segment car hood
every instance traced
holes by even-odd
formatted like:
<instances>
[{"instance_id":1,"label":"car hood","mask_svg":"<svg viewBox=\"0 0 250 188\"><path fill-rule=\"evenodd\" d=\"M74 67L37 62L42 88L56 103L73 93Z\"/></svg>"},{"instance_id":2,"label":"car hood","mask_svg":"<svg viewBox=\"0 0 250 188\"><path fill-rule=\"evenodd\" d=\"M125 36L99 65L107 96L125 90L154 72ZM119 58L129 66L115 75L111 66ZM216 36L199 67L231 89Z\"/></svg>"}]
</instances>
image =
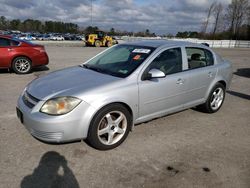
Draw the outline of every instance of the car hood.
<instances>
[{"instance_id":1,"label":"car hood","mask_svg":"<svg viewBox=\"0 0 250 188\"><path fill-rule=\"evenodd\" d=\"M54 97L63 96L73 96L77 97L82 95L81 94L95 88L110 84L116 81L122 79L120 78L100 73L79 66L77 67L73 67L50 73L48 75L38 78L34 80L28 85L27 90L31 95L41 100L47 100Z\"/></svg>"}]
</instances>

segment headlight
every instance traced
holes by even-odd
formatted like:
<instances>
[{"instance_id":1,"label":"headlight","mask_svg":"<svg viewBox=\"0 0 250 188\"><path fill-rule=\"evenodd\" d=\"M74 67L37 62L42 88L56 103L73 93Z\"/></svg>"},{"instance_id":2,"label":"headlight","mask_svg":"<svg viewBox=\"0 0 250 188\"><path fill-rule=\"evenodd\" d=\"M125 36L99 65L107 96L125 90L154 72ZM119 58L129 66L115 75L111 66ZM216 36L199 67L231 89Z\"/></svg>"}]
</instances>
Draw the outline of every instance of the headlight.
<instances>
[{"instance_id":1,"label":"headlight","mask_svg":"<svg viewBox=\"0 0 250 188\"><path fill-rule=\"evenodd\" d=\"M67 113L73 110L81 101L80 99L73 97L60 97L58 98L51 99L47 101L46 101L42 107L41 107L40 111L47 114L52 115L62 115Z\"/></svg>"}]
</instances>

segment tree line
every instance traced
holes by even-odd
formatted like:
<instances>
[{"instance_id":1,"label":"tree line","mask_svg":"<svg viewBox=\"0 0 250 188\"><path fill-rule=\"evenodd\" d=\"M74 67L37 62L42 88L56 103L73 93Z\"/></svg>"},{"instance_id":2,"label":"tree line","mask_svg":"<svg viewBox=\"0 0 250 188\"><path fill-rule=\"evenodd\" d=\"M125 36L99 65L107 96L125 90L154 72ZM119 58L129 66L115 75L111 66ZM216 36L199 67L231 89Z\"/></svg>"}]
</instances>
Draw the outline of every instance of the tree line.
<instances>
[{"instance_id":1,"label":"tree line","mask_svg":"<svg viewBox=\"0 0 250 188\"><path fill-rule=\"evenodd\" d=\"M24 32L35 32L46 33L50 32L59 33L77 33L79 29L78 25L73 23L67 23L56 21L45 21L43 22L39 20L27 19L23 21L22 21L19 19L8 20L6 17L2 16L0 18L0 30L18 30Z\"/></svg>"},{"instance_id":2,"label":"tree line","mask_svg":"<svg viewBox=\"0 0 250 188\"><path fill-rule=\"evenodd\" d=\"M207 13L205 21L202 24L200 32L194 31L190 31L178 32L175 37L184 38L192 38L215 39L223 39L246 40L250 40L250 5L248 0L232 0L230 4L224 8L222 4L215 1L211 3L206 12Z\"/></svg>"},{"instance_id":3,"label":"tree line","mask_svg":"<svg viewBox=\"0 0 250 188\"><path fill-rule=\"evenodd\" d=\"M220 3L215 2L217 1L212 2L208 9L207 10L207 15L206 19L202 24L200 35L200 37L212 39L245 39L250 40L250 7L249 0L232 0L230 4L226 7L225 7Z\"/></svg>"}]
</instances>

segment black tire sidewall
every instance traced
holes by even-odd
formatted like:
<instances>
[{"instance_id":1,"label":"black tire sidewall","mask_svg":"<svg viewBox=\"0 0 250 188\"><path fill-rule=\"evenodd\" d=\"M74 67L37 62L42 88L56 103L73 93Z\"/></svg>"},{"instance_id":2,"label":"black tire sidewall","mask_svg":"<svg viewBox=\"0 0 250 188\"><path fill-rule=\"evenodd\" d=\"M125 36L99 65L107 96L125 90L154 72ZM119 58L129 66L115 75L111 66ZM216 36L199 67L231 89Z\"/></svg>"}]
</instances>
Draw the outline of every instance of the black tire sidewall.
<instances>
[{"instance_id":1,"label":"black tire sidewall","mask_svg":"<svg viewBox=\"0 0 250 188\"><path fill-rule=\"evenodd\" d=\"M109 40L106 45L107 47L111 47L112 45L112 44Z\"/></svg>"},{"instance_id":2,"label":"black tire sidewall","mask_svg":"<svg viewBox=\"0 0 250 188\"><path fill-rule=\"evenodd\" d=\"M99 110L93 118L90 124L90 126L88 132L87 142L93 147L100 150L107 150L112 149L120 145L127 137L132 126L132 116L130 112L123 106L119 104L112 104L107 106L106 106ZM112 111L118 111L122 112L125 116L127 120L127 128L125 133L121 139L116 143L112 145L106 145L101 142L98 137L97 132L98 127L99 123L103 117L103 116Z\"/></svg>"},{"instance_id":3,"label":"black tire sidewall","mask_svg":"<svg viewBox=\"0 0 250 188\"><path fill-rule=\"evenodd\" d=\"M29 59L25 57L18 57L14 59L12 63L12 69L13 69L15 73L20 74L26 74L30 73L32 68L32 64L30 60L31 59ZM19 59L24 59L28 61L30 65L30 66L29 70L25 72L21 72L16 69L15 64L17 60L21 60Z\"/></svg>"}]
</instances>

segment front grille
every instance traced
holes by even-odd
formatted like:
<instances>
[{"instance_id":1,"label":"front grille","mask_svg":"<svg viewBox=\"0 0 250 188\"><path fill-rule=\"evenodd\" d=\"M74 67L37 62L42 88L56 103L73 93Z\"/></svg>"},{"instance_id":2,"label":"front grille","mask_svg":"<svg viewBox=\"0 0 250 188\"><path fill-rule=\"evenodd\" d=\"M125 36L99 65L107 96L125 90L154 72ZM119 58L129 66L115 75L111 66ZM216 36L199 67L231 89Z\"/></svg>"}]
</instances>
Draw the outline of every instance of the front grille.
<instances>
[{"instance_id":1,"label":"front grille","mask_svg":"<svg viewBox=\"0 0 250 188\"><path fill-rule=\"evenodd\" d=\"M26 103L26 106L30 107L28 108L33 108L40 100L36 98L30 94L26 91L25 91L22 97L22 99L24 103L25 105Z\"/></svg>"},{"instance_id":2,"label":"front grille","mask_svg":"<svg viewBox=\"0 0 250 188\"><path fill-rule=\"evenodd\" d=\"M32 135L38 138L38 139L52 141L58 141L62 139L63 135L63 133L61 132L45 132L32 129L30 131Z\"/></svg>"}]
</instances>

